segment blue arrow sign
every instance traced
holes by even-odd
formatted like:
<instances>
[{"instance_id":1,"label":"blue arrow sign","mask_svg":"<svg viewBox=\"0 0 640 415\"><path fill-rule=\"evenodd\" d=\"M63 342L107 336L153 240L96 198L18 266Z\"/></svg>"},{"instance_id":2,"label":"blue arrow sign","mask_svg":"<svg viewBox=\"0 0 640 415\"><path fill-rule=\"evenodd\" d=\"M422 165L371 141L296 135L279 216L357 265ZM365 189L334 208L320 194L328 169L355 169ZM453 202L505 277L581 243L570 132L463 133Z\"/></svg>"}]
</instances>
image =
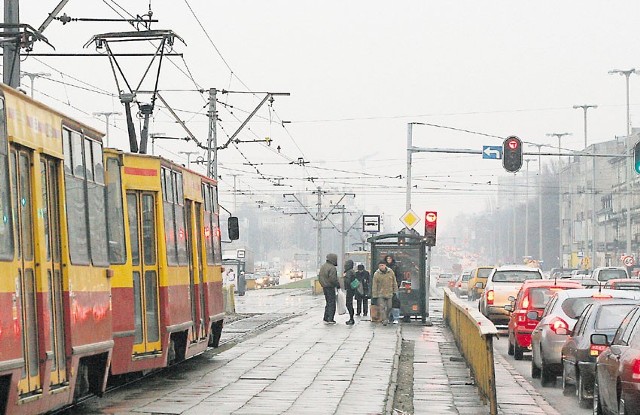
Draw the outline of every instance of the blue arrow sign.
<instances>
[{"instance_id":1,"label":"blue arrow sign","mask_svg":"<svg viewBox=\"0 0 640 415\"><path fill-rule=\"evenodd\" d=\"M482 154L482 158L485 159L492 159L496 160L498 159L502 159L502 147L500 146L483 146Z\"/></svg>"}]
</instances>

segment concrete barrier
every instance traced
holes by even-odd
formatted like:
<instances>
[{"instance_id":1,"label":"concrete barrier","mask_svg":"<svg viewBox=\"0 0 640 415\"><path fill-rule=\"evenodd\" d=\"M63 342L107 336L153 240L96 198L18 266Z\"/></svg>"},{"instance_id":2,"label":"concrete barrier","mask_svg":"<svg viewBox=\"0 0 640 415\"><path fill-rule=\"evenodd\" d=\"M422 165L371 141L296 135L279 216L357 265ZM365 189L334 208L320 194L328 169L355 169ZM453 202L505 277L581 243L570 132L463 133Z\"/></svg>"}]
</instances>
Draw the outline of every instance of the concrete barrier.
<instances>
[{"instance_id":1,"label":"concrete barrier","mask_svg":"<svg viewBox=\"0 0 640 415\"><path fill-rule=\"evenodd\" d=\"M444 306L443 310L444 320L451 330L458 346L471 370L483 400L490 405L490 414L497 414L497 404L493 346L492 341L498 332L493 323L478 311L475 307L469 309L469 303L461 300L447 288L444 288Z\"/></svg>"}]
</instances>

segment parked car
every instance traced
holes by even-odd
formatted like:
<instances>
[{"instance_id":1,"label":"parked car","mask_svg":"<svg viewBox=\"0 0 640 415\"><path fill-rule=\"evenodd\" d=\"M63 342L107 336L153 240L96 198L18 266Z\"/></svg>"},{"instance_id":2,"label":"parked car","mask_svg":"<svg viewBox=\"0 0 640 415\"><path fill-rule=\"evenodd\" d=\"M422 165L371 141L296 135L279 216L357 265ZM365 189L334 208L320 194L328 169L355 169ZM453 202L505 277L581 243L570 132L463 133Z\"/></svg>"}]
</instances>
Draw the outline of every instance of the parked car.
<instances>
[{"instance_id":1,"label":"parked car","mask_svg":"<svg viewBox=\"0 0 640 415\"><path fill-rule=\"evenodd\" d=\"M640 293L618 290L601 289L601 292L593 289L577 289L558 292L547 305L539 323L532 333L532 350L531 373L532 377L541 379L543 386L548 386L555 381L556 377L562 373L561 351L568 336L582 312L587 305L598 301L605 302L617 298L635 299L640 298Z\"/></svg>"},{"instance_id":2,"label":"parked car","mask_svg":"<svg viewBox=\"0 0 640 415\"><path fill-rule=\"evenodd\" d=\"M592 278L602 284L612 279L626 279L630 278L625 267L600 267L593 270Z\"/></svg>"},{"instance_id":3,"label":"parked car","mask_svg":"<svg viewBox=\"0 0 640 415\"><path fill-rule=\"evenodd\" d=\"M471 276L471 272L463 272L457 279L454 287L454 291L456 295L461 299L464 295L466 298L468 291L468 283Z\"/></svg>"},{"instance_id":4,"label":"parked car","mask_svg":"<svg viewBox=\"0 0 640 415\"><path fill-rule=\"evenodd\" d=\"M606 282L604 288L623 290L640 291L640 280L636 279L626 279L613 279Z\"/></svg>"},{"instance_id":5,"label":"parked car","mask_svg":"<svg viewBox=\"0 0 640 415\"><path fill-rule=\"evenodd\" d=\"M607 336L608 342L612 340L616 331L623 319L633 307L639 303L635 300L621 299L613 299L607 302L598 302L587 305L577 322L574 329L568 337L562 349L562 382L563 392L566 396L575 391L577 396L579 405L584 408L590 406L593 393L595 367L597 356L607 347L600 345L591 344L591 334L603 334Z\"/></svg>"},{"instance_id":6,"label":"parked car","mask_svg":"<svg viewBox=\"0 0 640 415\"><path fill-rule=\"evenodd\" d=\"M494 268L489 276L483 293L480 299L478 306L479 311L496 325L507 325L510 318L510 312L503 307L511 302L508 297L515 297L524 281L533 279L542 280L542 273L540 269L517 265L506 265L496 268Z\"/></svg>"},{"instance_id":7,"label":"parked car","mask_svg":"<svg viewBox=\"0 0 640 415\"><path fill-rule=\"evenodd\" d=\"M600 414L614 413L619 414L640 414L640 326L638 322L640 318L640 306L635 306L623 320L610 344L605 334L592 334L590 343L606 348L598 357L596 363L595 377L593 397L593 414Z\"/></svg>"},{"instance_id":8,"label":"parked car","mask_svg":"<svg viewBox=\"0 0 640 415\"><path fill-rule=\"evenodd\" d=\"M522 360L524 351L530 351L531 341L531 333L538 323L539 318L550 299L559 291L569 289L578 289L583 288L579 283L563 280L527 280L522 285L516 297L512 299L511 304L506 305L505 309L511 312L510 319L508 325L508 354L513 355L516 360ZM536 315L529 314L532 310Z\"/></svg>"},{"instance_id":9,"label":"parked car","mask_svg":"<svg viewBox=\"0 0 640 415\"><path fill-rule=\"evenodd\" d=\"M488 278L494 268L490 266L482 266L474 268L471 272L471 277L468 283L468 299L472 301L479 299L483 292ZM482 285L478 287L478 283L482 283Z\"/></svg>"}]
</instances>

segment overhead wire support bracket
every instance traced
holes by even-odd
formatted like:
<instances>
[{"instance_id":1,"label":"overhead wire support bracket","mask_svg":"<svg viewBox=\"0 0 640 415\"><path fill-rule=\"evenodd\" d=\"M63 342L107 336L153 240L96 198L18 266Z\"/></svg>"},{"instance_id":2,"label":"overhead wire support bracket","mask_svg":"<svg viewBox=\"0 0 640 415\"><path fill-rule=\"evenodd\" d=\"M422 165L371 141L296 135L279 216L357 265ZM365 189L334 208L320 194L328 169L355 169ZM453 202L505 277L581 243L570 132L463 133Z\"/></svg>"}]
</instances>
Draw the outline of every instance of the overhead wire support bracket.
<instances>
[{"instance_id":1,"label":"overhead wire support bracket","mask_svg":"<svg viewBox=\"0 0 640 415\"><path fill-rule=\"evenodd\" d=\"M33 50L33 44L37 41L41 41L45 43L55 50L55 48L42 33L28 24L18 24L0 23L0 42L0 46L4 47L4 44L9 43L13 43L20 46L20 48L29 52Z\"/></svg>"},{"instance_id":2,"label":"overhead wire support bracket","mask_svg":"<svg viewBox=\"0 0 640 415\"><path fill-rule=\"evenodd\" d=\"M149 120L153 113L158 92L159 79L166 47L172 49L176 39L186 44L183 39L171 30L148 30L144 31L113 32L94 35L84 46L85 48L94 43L97 49L102 49L106 50L119 94L121 102L125 107L130 146L132 152L146 153L147 145L149 136L148 131ZM159 39L160 43L135 88L131 86L109 44L125 42L158 41ZM135 130L131 108L133 101L138 105L139 115L144 119L139 146ZM158 66L153 91L144 91L140 90L156 59L158 57ZM150 103L142 103L137 98L137 93L147 93L151 95ZM127 90L121 87L119 78L122 78Z\"/></svg>"}]
</instances>

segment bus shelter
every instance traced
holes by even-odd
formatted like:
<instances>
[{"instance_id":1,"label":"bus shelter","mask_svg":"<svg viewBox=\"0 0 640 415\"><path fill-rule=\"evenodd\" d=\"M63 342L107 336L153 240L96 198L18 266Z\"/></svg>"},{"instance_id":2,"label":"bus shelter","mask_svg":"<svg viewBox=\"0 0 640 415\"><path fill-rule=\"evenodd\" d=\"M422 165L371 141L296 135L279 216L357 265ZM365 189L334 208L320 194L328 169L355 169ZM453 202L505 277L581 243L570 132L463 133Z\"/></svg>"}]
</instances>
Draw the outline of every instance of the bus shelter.
<instances>
[{"instance_id":1,"label":"bus shelter","mask_svg":"<svg viewBox=\"0 0 640 415\"><path fill-rule=\"evenodd\" d=\"M421 317L423 324L429 315L427 308L426 297L429 288L426 283L426 249L425 242L422 236L418 234L395 233L379 235L371 237L367 240L371 245L371 276L377 270L379 261L384 260L387 255L392 255L397 264L397 271L402 277L402 281L398 290L398 298L400 302L400 311L405 321L415 318ZM371 282L370 291L373 284Z\"/></svg>"}]
</instances>

